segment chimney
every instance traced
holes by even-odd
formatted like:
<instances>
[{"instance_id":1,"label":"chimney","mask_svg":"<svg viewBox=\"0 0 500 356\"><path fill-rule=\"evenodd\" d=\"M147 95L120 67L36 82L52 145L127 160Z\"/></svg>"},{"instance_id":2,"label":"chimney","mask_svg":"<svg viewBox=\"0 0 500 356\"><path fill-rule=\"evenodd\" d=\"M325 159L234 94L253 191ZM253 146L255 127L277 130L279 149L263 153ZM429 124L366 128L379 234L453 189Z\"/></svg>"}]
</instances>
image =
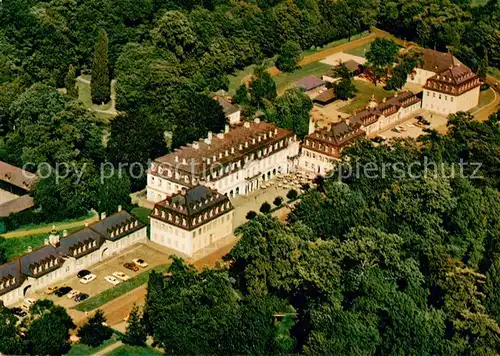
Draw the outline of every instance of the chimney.
<instances>
[{"instance_id":1,"label":"chimney","mask_svg":"<svg viewBox=\"0 0 500 356\"><path fill-rule=\"evenodd\" d=\"M225 126L225 131L223 132L228 133L230 128L230 127L227 123Z\"/></svg>"},{"instance_id":2,"label":"chimney","mask_svg":"<svg viewBox=\"0 0 500 356\"><path fill-rule=\"evenodd\" d=\"M244 124L245 129L246 128L250 128L250 124L247 120Z\"/></svg>"},{"instance_id":3,"label":"chimney","mask_svg":"<svg viewBox=\"0 0 500 356\"><path fill-rule=\"evenodd\" d=\"M85 227L89 227L87 226L89 225L87 221L85 221Z\"/></svg>"},{"instance_id":4,"label":"chimney","mask_svg":"<svg viewBox=\"0 0 500 356\"><path fill-rule=\"evenodd\" d=\"M346 125L350 126L350 122L349 118L346 118L345 121Z\"/></svg>"},{"instance_id":5,"label":"chimney","mask_svg":"<svg viewBox=\"0 0 500 356\"><path fill-rule=\"evenodd\" d=\"M199 143L200 142L196 141L194 143L193 141L192 147L195 149L199 149Z\"/></svg>"},{"instance_id":6,"label":"chimney","mask_svg":"<svg viewBox=\"0 0 500 356\"><path fill-rule=\"evenodd\" d=\"M234 154L235 152L235 151L234 147L231 147L231 154Z\"/></svg>"},{"instance_id":7,"label":"chimney","mask_svg":"<svg viewBox=\"0 0 500 356\"><path fill-rule=\"evenodd\" d=\"M207 138L210 142L212 139L212 133L213 132L209 131L207 137Z\"/></svg>"},{"instance_id":8,"label":"chimney","mask_svg":"<svg viewBox=\"0 0 500 356\"><path fill-rule=\"evenodd\" d=\"M47 246L49 245L49 239L44 239L44 245Z\"/></svg>"},{"instance_id":9,"label":"chimney","mask_svg":"<svg viewBox=\"0 0 500 356\"><path fill-rule=\"evenodd\" d=\"M224 133L222 132L223 133L218 133L217 136L219 139L223 139L224 137Z\"/></svg>"},{"instance_id":10,"label":"chimney","mask_svg":"<svg viewBox=\"0 0 500 356\"><path fill-rule=\"evenodd\" d=\"M259 124L260 122L260 118L255 118L254 121L254 123Z\"/></svg>"},{"instance_id":11,"label":"chimney","mask_svg":"<svg viewBox=\"0 0 500 356\"><path fill-rule=\"evenodd\" d=\"M179 161L179 160L178 156L175 156L175 163L178 163Z\"/></svg>"},{"instance_id":12,"label":"chimney","mask_svg":"<svg viewBox=\"0 0 500 356\"><path fill-rule=\"evenodd\" d=\"M118 205L118 212L121 212L122 210L122 205Z\"/></svg>"},{"instance_id":13,"label":"chimney","mask_svg":"<svg viewBox=\"0 0 500 356\"><path fill-rule=\"evenodd\" d=\"M188 164L187 163L186 159L184 158L183 157L182 164L184 165Z\"/></svg>"},{"instance_id":14,"label":"chimney","mask_svg":"<svg viewBox=\"0 0 500 356\"><path fill-rule=\"evenodd\" d=\"M67 237L68 233L68 231L67 230L63 230L63 237Z\"/></svg>"},{"instance_id":15,"label":"chimney","mask_svg":"<svg viewBox=\"0 0 500 356\"><path fill-rule=\"evenodd\" d=\"M227 150L225 150L225 156L227 157L229 155L229 151Z\"/></svg>"},{"instance_id":16,"label":"chimney","mask_svg":"<svg viewBox=\"0 0 500 356\"><path fill-rule=\"evenodd\" d=\"M27 249L27 253L31 253L33 250L31 246L28 246Z\"/></svg>"},{"instance_id":17,"label":"chimney","mask_svg":"<svg viewBox=\"0 0 500 356\"><path fill-rule=\"evenodd\" d=\"M106 219L106 212L102 212L100 216L100 220L102 220Z\"/></svg>"}]
</instances>

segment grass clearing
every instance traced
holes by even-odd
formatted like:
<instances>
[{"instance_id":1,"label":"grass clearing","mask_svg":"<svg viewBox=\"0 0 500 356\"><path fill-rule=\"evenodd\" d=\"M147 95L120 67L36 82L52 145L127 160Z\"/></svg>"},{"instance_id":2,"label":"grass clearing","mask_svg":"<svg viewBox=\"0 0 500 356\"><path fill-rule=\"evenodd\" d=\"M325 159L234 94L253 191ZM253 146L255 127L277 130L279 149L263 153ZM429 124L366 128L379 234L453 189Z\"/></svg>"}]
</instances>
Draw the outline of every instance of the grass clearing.
<instances>
[{"instance_id":1,"label":"grass clearing","mask_svg":"<svg viewBox=\"0 0 500 356\"><path fill-rule=\"evenodd\" d=\"M115 334L113 334L112 337L104 342L100 346L93 348L88 346L84 344L79 343L73 344L70 350L66 355L71 356L92 355L118 342L118 336Z\"/></svg>"},{"instance_id":2,"label":"grass clearing","mask_svg":"<svg viewBox=\"0 0 500 356\"><path fill-rule=\"evenodd\" d=\"M10 238L4 240L3 245L6 251L7 260L11 260L27 253L29 246L34 250L44 245L44 240L48 239L49 233L42 233L44 234L39 234L27 236L22 237ZM76 227L71 229L68 229L68 233L70 233L80 229L80 227ZM60 235L63 232L59 231Z\"/></svg>"},{"instance_id":3,"label":"grass clearing","mask_svg":"<svg viewBox=\"0 0 500 356\"><path fill-rule=\"evenodd\" d=\"M143 207L135 207L131 210L131 214L135 216L143 223L147 225L149 225L149 216L151 212L151 210Z\"/></svg>"},{"instance_id":4,"label":"grass clearing","mask_svg":"<svg viewBox=\"0 0 500 356\"><path fill-rule=\"evenodd\" d=\"M88 299L77 305L73 309L84 312L87 311L91 311L98 308L112 300L117 298L135 289L148 282L150 272L154 270L160 273L164 272L168 269L168 265L161 265L149 270L145 271L127 281L121 283L117 286L104 291L97 295Z\"/></svg>"},{"instance_id":5,"label":"grass clearing","mask_svg":"<svg viewBox=\"0 0 500 356\"><path fill-rule=\"evenodd\" d=\"M253 64L253 65L248 66L243 69L238 71L233 75L228 75L229 81L229 87L228 91L230 95L235 95L236 91L243 83L243 79L249 75L253 74L254 69L257 65ZM262 64L266 69L274 66L275 58L265 58Z\"/></svg>"},{"instance_id":6,"label":"grass clearing","mask_svg":"<svg viewBox=\"0 0 500 356\"><path fill-rule=\"evenodd\" d=\"M106 356L138 356L159 355L163 355L163 353L158 350L154 349L150 347L142 347L126 345L123 345L106 354Z\"/></svg>"},{"instance_id":7,"label":"grass clearing","mask_svg":"<svg viewBox=\"0 0 500 356\"><path fill-rule=\"evenodd\" d=\"M54 225L56 226L56 230L61 225L69 224L77 222L82 222L81 226L84 226L86 220L91 218L95 215L94 214L89 212L90 213L85 216L83 216L78 218L62 220L62 221L48 223L34 224L29 224L23 225L16 229L8 232L16 232L25 231L29 233L29 230L33 230L41 228L45 228L49 227L50 229Z\"/></svg>"},{"instance_id":8,"label":"grass clearing","mask_svg":"<svg viewBox=\"0 0 500 356\"><path fill-rule=\"evenodd\" d=\"M305 77L313 75L320 76L326 73L330 67L329 65L319 62L315 62L304 65L301 68L289 73L280 72L280 73L273 77L276 83L278 90L284 90L293 83Z\"/></svg>"},{"instance_id":9,"label":"grass clearing","mask_svg":"<svg viewBox=\"0 0 500 356\"><path fill-rule=\"evenodd\" d=\"M496 79L500 80L500 70L494 67L489 67L488 70L489 74L496 78Z\"/></svg>"},{"instance_id":10,"label":"grass clearing","mask_svg":"<svg viewBox=\"0 0 500 356\"><path fill-rule=\"evenodd\" d=\"M354 84L355 84L358 90L355 98L352 102L345 106L339 109L339 110L348 114L352 114L356 111L365 108L371 99L372 95L374 95L377 101L381 101L384 97L388 97L394 94L394 91L388 91L383 89L382 84L378 84L376 87L374 84L359 80L354 80Z\"/></svg>"},{"instance_id":11,"label":"grass clearing","mask_svg":"<svg viewBox=\"0 0 500 356\"><path fill-rule=\"evenodd\" d=\"M329 43L321 47L315 47L317 48L307 50L303 52L303 55L308 55L313 54L326 49L338 46L356 40L360 39L369 35L371 31L366 31L352 36L350 40L347 38L343 38Z\"/></svg>"},{"instance_id":12,"label":"grass clearing","mask_svg":"<svg viewBox=\"0 0 500 356\"><path fill-rule=\"evenodd\" d=\"M371 43L367 43L357 47L350 50L345 51L345 53L365 58L366 56L366 52L368 52L369 51L371 47Z\"/></svg>"},{"instance_id":13,"label":"grass clearing","mask_svg":"<svg viewBox=\"0 0 500 356\"><path fill-rule=\"evenodd\" d=\"M486 90L480 91L479 101L478 105L475 110L475 111L485 106L486 106L495 100L495 95L493 91L493 89L489 88Z\"/></svg>"}]
</instances>

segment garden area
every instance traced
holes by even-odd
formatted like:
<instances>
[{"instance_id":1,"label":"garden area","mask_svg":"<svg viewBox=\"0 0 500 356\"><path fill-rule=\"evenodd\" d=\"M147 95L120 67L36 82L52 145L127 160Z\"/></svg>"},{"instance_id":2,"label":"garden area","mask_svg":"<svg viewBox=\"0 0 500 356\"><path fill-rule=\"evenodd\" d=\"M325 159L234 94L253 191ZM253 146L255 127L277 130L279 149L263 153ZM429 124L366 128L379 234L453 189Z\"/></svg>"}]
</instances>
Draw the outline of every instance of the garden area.
<instances>
[{"instance_id":1,"label":"garden area","mask_svg":"<svg viewBox=\"0 0 500 356\"><path fill-rule=\"evenodd\" d=\"M353 80L354 84L358 90L355 97L353 101L339 110L348 114L352 114L366 107L374 94L376 101L381 101L384 97L388 97L394 94L394 91L389 91L384 89L382 84L375 85L371 83L365 81L359 80Z\"/></svg>"}]
</instances>

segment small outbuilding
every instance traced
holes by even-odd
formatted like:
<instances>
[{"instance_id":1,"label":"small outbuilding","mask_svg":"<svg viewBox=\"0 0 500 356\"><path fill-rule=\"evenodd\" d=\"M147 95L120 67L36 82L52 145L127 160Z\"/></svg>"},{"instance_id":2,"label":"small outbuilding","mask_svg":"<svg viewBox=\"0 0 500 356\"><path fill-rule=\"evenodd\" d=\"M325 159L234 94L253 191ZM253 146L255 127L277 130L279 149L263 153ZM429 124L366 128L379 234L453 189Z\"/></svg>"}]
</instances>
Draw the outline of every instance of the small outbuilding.
<instances>
[{"instance_id":1,"label":"small outbuilding","mask_svg":"<svg viewBox=\"0 0 500 356\"><path fill-rule=\"evenodd\" d=\"M336 99L335 93L333 88L324 91L314 98L313 101L315 103L322 106L325 106L335 101Z\"/></svg>"}]
</instances>

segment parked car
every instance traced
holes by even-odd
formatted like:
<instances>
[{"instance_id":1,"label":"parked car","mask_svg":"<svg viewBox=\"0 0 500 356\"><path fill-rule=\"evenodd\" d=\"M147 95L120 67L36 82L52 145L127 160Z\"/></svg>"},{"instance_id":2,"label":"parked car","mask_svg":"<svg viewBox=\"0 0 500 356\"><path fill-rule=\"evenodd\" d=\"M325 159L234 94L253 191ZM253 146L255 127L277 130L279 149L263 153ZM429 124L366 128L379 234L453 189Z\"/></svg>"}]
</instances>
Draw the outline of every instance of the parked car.
<instances>
[{"instance_id":1,"label":"parked car","mask_svg":"<svg viewBox=\"0 0 500 356\"><path fill-rule=\"evenodd\" d=\"M128 262L124 264L123 267L127 269L131 270L135 272L139 271L139 267L134 263L133 263Z\"/></svg>"},{"instance_id":2,"label":"parked car","mask_svg":"<svg viewBox=\"0 0 500 356\"><path fill-rule=\"evenodd\" d=\"M133 262L134 263L139 266L143 268L146 268L148 265L144 260L140 259L134 259Z\"/></svg>"},{"instance_id":3,"label":"parked car","mask_svg":"<svg viewBox=\"0 0 500 356\"><path fill-rule=\"evenodd\" d=\"M87 270L82 270L78 272L77 277L80 279L90 274L91 274L91 272Z\"/></svg>"},{"instance_id":4,"label":"parked car","mask_svg":"<svg viewBox=\"0 0 500 356\"><path fill-rule=\"evenodd\" d=\"M114 272L112 275L117 278L123 281L126 281L130 279L130 277L124 273L122 272Z\"/></svg>"},{"instance_id":5,"label":"parked car","mask_svg":"<svg viewBox=\"0 0 500 356\"><path fill-rule=\"evenodd\" d=\"M46 294L49 295L50 295L57 291L60 288L57 286L49 286L46 290Z\"/></svg>"},{"instance_id":6,"label":"parked car","mask_svg":"<svg viewBox=\"0 0 500 356\"><path fill-rule=\"evenodd\" d=\"M32 298L25 298L23 304L22 303L21 308L27 311L28 311L33 304L35 304L36 300Z\"/></svg>"},{"instance_id":7,"label":"parked car","mask_svg":"<svg viewBox=\"0 0 500 356\"><path fill-rule=\"evenodd\" d=\"M17 307L15 307L10 309L11 313L15 315L16 316L23 318L27 316L27 312L21 308Z\"/></svg>"},{"instance_id":8,"label":"parked car","mask_svg":"<svg viewBox=\"0 0 500 356\"><path fill-rule=\"evenodd\" d=\"M112 276L105 276L104 279L105 281L114 285L116 285L120 284L120 280L119 280L116 278Z\"/></svg>"},{"instance_id":9,"label":"parked car","mask_svg":"<svg viewBox=\"0 0 500 356\"><path fill-rule=\"evenodd\" d=\"M373 142L380 143L387 141L387 138L383 137L385 136L379 135L373 138L372 139Z\"/></svg>"},{"instance_id":10,"label":"parked car","mask_svg":"<svg viewBox=\"0 0 500 356\"><path fill-rule=\"evenodd\" d=\"M74 289L66 295L68 299L72 299L79 295L81 293L77 290L74 290Z\"/></svg>"},{"instance_id":11,"label":"parked car","mask_svg":"<svg viewBox=\"0 0 500 356\"><path fill-rule=\"evenodd\" d=\"M420 115L416 117L417 121L421 124L426 125L431 125L429 124L431 123L422 116Z\"/></svg>"},{"instance_id":12,"label":"parked car","mask_svg":"<svg viewBox=\"0 0 500 356\"><path fill-rule=\"evenodd\" d=\"M63 286L65 287L60 287L54 294L59 297L61 297L69 293L72 289L72 288L68 286Z\"/></svg>"},{"instance_id":13,"label":"parked car","mask_svg":"<svg viewBox=\"0 0 500 356\"><path fill-rule=\"evenodd\" d=\"M81 293L75 297L75 302L79 303L80 302L90 297L89 296L89 295L85 293Z\"/></svg>"},{"instance_id":14,"label":"parked car","mask_svg":"<svg viewBox=\"0 0 500 356\"><path fill-rule=\"evenodd\" d=\"M91 282L97 278L98 277L94 274L89 274L80 279L80 283L85 284L87 284Z\"/></svg>"}]
</instances>

